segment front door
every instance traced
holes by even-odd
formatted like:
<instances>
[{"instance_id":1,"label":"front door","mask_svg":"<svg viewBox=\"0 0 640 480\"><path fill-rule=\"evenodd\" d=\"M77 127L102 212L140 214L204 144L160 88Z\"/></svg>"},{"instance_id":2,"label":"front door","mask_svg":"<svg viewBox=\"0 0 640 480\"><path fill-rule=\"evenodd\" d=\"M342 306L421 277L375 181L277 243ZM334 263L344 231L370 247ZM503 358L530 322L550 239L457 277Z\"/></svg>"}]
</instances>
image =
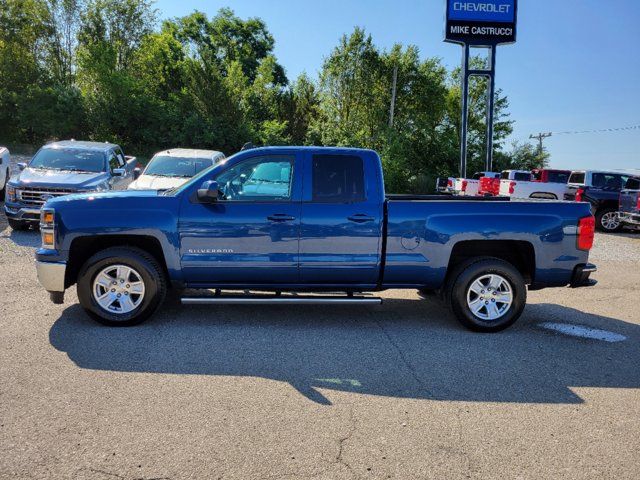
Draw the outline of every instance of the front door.
<instances>
[{"instance_id":1,"label":"front door","mask_svg":"<svg viewBox=\"0 0 640 480\"><path fill-rule=\"evenodd\" d=\"M296 155L277 155L273 154L247 158L230 166L212 179L218 182L221 193L220 201L213 203L200 203L192 197L184 202L180 216L179 229L181 240L181 263L186 282L193 285L243 285L293 284L298 281L298 251L301 208L299 194L296 189L300 183Z\"/></svg>"}]
</instances>

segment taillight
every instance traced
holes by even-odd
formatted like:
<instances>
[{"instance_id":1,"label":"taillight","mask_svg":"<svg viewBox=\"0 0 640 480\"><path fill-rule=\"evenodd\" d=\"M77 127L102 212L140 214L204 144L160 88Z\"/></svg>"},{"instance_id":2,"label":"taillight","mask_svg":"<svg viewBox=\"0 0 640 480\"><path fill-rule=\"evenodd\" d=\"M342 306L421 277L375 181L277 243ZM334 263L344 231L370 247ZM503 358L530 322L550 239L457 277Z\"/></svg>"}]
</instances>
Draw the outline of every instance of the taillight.
<instances>
[{"instance_id":1,"label":"taillight","mask_svg":"<svg viewBox=\"0 0 640 480\"><path fill-rule=\"evenodd\" d=\"M450 179L448 179L447 184L448 187L453 187L453 181Z\"/></svg>"},{"instance_id":2,"label":"taillight","mask_svg":"<svg viewBox=\"0 0 640 480\"><path fill-rule=\"evenodd\" d=\"M516 182L512 181L509 185L509 194L513 194L515 190Z\"/></svg>"},{"instance_id":3,"label":"taillight","mask_svg":"<svg viewBox=\"0 0 640 480\"><path fill-rule=\"evenodd\" d=\"M581 250L589 251L593 246L595 231L595 218L592 216L580 218L578 226L577 248Z\"/></svg>"},{"instance_id":4,"label":"taillight","mask_svg":"<svg viewBox=\"0 0 640 480\"><path fill-rule=\"evenodd\" d=\"M584 189L580 188L576 190L575 197L575 201L578 202L582 202L583 200Z\"/></svg>"},{"instance_id":5,"label":"taillight","mask_svg":"<svg viewBox=\"0 0 640 480\"><path fill-rule=\"evenodd\" d=\"M640 211L640 194L639 192L637 199L636 209L639 211Z\"/></svg>"},{"instance_id":6,"label":"taillight","mask_svg":"<svg viewBox=\"0 0 640 480\"><path fill-rule=\"evenodd\" d=\"M468 186L468 182L467 180L463 180L462 183L462 192L466 192L467 186Z\"/></svg>"}]
</instances>

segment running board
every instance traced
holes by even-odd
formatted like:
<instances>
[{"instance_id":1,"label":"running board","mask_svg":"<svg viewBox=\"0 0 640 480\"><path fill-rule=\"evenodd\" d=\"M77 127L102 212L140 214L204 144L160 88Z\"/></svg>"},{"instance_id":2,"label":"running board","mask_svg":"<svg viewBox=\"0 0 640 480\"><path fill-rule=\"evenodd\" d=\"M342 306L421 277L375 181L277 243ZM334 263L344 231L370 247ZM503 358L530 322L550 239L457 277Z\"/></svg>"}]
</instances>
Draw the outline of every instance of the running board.
<instances>
[{"instance_id":1,"label":"running board","mask_svg":"<svg viewBox=\"0 0 640 480\"><path fill-rule=\"evenodd\" d=\"M213 297L181 297L181 303L186 305L209 304L219 304L224 305L241 304L264 305L314 305L337 304L360 304L378 305L382 304L382 298L378 297L346 297L309 296L305 297L287 296L261 297L241 296L217 296Z\"/></svg>"}]
</instances>

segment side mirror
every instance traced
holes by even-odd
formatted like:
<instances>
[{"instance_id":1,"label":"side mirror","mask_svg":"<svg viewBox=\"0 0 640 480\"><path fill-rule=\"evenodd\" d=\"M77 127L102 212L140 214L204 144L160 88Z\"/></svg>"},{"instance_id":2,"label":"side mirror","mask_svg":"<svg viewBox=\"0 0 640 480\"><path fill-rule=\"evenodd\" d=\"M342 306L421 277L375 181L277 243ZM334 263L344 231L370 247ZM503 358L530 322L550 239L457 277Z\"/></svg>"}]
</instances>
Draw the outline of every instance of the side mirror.
<instances>
[{"instance_id":1,"label":"side mirror","mask_svg":"<svg viewBox=\"0 0 640 480\"><path fill-rule=\"evenodd\" d=\"M139 168L135 168L133 171L133 179L136 180L139 178L142 172L143 171Z\"/></svg>"},{"instance_id":2,"label":"side mirror","mask_svg":"<svg viewBox=\"0 0 640 480\"><path fill-rule=\"evenodd\" d=\"M17 166L20 171L22 171L27 167L27 163L26 163L20 162L22 163L17 163Z\"/></svg>"},{"instance_id":3,"label":"side mirror","mask_svg":"<svg viewBox=\"0 0 640 480\"><path fill-rule=\"evenodd\" d=\"M218 201L219 195L219 186L217 181L205 181L197 191L197 197L199 201L206 203L213 203Z\"/></svg>"},{"instance_id":4,"label":"side mirror","mask_svg":"<svg viewBox=\"0 0 640 480\"><path fill-rule=\"evenodd\" d=\"M118 169L113 169L112 172L113 176L122 177L126 176L126 169L120 168L116 168Z\"/></svg>"}]
</instances>

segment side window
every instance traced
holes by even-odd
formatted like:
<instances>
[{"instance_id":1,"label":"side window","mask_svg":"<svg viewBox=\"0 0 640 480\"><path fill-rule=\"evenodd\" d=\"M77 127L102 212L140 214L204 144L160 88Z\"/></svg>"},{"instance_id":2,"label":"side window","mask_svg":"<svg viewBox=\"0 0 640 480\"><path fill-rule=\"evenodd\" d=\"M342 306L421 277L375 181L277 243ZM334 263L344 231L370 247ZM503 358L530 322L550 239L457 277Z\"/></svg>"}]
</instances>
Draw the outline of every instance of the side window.
<instances>
[{"instance_id":1,"label":"side window","mask_svg":"<svg viewBox=\"0 0 640 480\"><path fill-rule=\"evenodd\" d=\"M109 167L112 172L115 169L121 168L121 166L118 159L113 151L110 151L108 155Z\"/></svg>"},{"instance_id":2,"label":"side window","mask_svg":"<svg viewBox=\"0 0 640 480\"><path fill-rule=\"evenodd\" d=\"M333 155L314 155L312 161L312 197L314 202L337 203L359 202L365 200L364 177L364 170L362 158L355 156Z\"/></svg>"},{"instance_id":3,"label":"side window","mask_svg":"<svg viewBox=\"0 0 640 480\"><path fill-rule=\"evenodd\" d=\"M291 199L294 160L294 156L278 156L274 155L251 158L240 163L223 172L216 178L225 200L230 201L287 201Z\"/></svg>"},{"instance_id":4,"label":"side window","mask_svg":"<svg viewBox=\"0 0 640 480\"><path fill-rule=\"evenodd\" d=\"M115 151L118 161L122 168L125 165L126 161L125 162L125 157L121 149L117 148Z\"/></svg>"}]
</instances>

